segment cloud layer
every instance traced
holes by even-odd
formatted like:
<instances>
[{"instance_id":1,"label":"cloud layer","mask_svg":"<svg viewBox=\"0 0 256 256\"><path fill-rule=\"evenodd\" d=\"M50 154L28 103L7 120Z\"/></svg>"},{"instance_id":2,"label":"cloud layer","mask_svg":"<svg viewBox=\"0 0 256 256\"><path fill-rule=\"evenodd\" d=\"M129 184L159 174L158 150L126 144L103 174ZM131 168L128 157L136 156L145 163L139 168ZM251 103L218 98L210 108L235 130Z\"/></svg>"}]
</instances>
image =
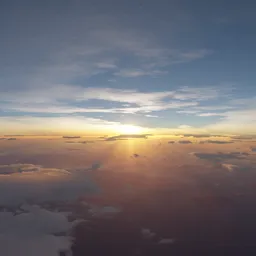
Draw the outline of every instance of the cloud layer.
<instances>
[{"instance_id":1,"label":"cloud layer","mask_svg":"<svg viewBox=\"0 0 256 256\"><path fill-rule=\"evenodd\" d=\"M60 212L52 212L35 205L34 206L26 205L22 205L20 208L21 213L16 215L11 212L0 212L0 241L1 253L4 255L16 256L14 255L28 255L26 256L42 255L57 256L60 250L69 251L72 242L70 237L66 236L56 236L53 234L63 232L66 234L71 229L74 223L68 222L67 214Z\"/></svg>"}]
</instances>

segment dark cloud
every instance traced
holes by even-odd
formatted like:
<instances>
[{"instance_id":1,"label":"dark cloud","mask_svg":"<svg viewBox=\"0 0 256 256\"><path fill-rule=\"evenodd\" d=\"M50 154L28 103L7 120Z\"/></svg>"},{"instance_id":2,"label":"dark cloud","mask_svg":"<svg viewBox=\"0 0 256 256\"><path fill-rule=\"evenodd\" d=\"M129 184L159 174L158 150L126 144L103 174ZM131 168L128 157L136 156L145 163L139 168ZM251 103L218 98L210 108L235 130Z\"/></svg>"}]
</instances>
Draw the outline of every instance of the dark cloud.
<instances>
[{"instance_id":1,"label":"dark cloud","mask_svg":"<svg viewBox=\"0 0 256 256\"><path fill-rule=\"evenodd\" d=\"M7 140L11 141L16 140L18 139L14 138L8 138Z\"/></svg>"},{"instance_id":2,"label":"dark cloud","mask_svg":"<svg viewBox=\"0 0 256 256\"><path fill-rule=\"evenodd\" d=\"M69 171L94 171L99 169L102 165L99 161L97 161L90 166L91 167L81 168L72 169Z\"/></svg>"},{"instance_id":3,"label":"dark cloud","mask_svg":"<svg viewBox=\"0 0 256 256\"><path fill-rule=\"evenodd\" d=\"M150 134L130 134L132 135L127 134L125 135L121 135L109 137L104 140L106 141L110 141L121 140L128 139L141 138L145 138L143 139L149 138L147 137L152 135Z\"/></svg>"},{"instance_id":4,"label":"dark cloud","mask_svg":"<svg viewBox=\"0 0 256 256\"><path fill-rule=\"evenodd\" d=\"M77 139L82 137L80 136L64 136L61 138L70 139Z\"/></svg>"},{"instance_id":5,"label":"dark cloud","mask_svg":"<svg viewBox=\"0 0 256 256\"><path fill-rule=\"evenodd\" d=\"M200 144L208 143L219 144L230 144L235 142L231 141L228 141L214 140L208 140L204 141L200 141Z\"/></svg>"},{"instance_id":6,"label":"dark cloud","mask_svg":"<svg viewBox=\"0 0 256 256\"><path fill-rule=\"evenodd\" d=\"M97 137L100 139L105 139L109 136L105 135L103 136Z\"/></svg>"},{"instance_id":7,"label":"dark cloud","mask_svg":"<svg viewBox=\"0 0 256 256\"><path fill-rule=\"evenodd\" d=\"M95 142L93 141L78 141L78 143L84 144L93 143Z\"/></svg>"},{"instance_id":8,"label":"dark cloud","mask_svg":"<svg viewBox=\"0 0 256 256\"><path fill-rule=\"evenodd\" d=\"M65 143L76 143L85 144L94 143L94 141L65 141Z\"/></svg>"},{"instance_id":9,"label":"dark cloud","mask_svg":"<svg viewBox=\"0 0 256 256\"><path fill-rule=\"evenodd\" d=\"M96 206L91 206L89 211L88 212L94 217L113 216L121 212L122 210L119 208L112 206L106 206L102 207Z\"/></svg>"},{"instance_id":10,"label":"dark cloud","mask_svg":"<svg viewBox=\"0 0 256 256\"><path fill-rule=\"evenodd\" d=\"M201 138L216 137L227 137L229 136L220 135L206 134L182 134L179 136L188 137Z\"/></svg>"},{"instance_id":11,"label":"dark cloud","mask_svg":"<svg viewBox=\"0 0 256 256\"><path fill-rule=\"evenodd\" d=\"M256 135L236 135L238 136L234 136L230 137L233 139L242 140L247 140L256 139Z\"/></svg>"},{"instance_id":12,"label":"dark cloud","mask_svg":"<svg viewBox=\"0 0 256 256\"><path fill-rule=\"evenodd\" d=\"M219 162L224 160L235 159L243 159L245 156L239 152L235 152L225 153L219 152L217 153L193 153L193 155L194 155L198 158L211 161L215 161Z\"/></svg>"},{"instance_id":13,"label":"dark cloud","mask_svg":"<svg viewBox=\"0 0 256 256\"><path fill-rule=\"evenodd\" d=\"M256 152L256 147L251 147L251 151L254 152Z\"/></svg>"},{"instance_id":14,"label":"dark cloud","mask_svg":"<svg viewBox=\"0 0 256 256\"><path fill-rule=\"evenodd\" d=\"M3 135L6 137L22 137L26 135L24 135Z\"/></svg>"},{"instance_id":15,"label":"dark cloud","mask_svg":"<svg viewBox=\"0 0 256 256\"><path fill-rule=\"evenodd\" d=\"M247 152L234 151L229 153L231 153L232 154L240 156L238 155L245 156L251 155Z\"/></svg>"},{"instance_id":16,"label":"dark cloud","mask_svg":"<svg viewBox=\"0 0 256 256\"><path fill-rule=\"evenodd\" d=\"M188 140L181 140L179 141L178 142L178 143L183 144L192 144L192 142Z\"/></svg>"},{"instance_id":17,"label":"dark cloud","mask_svg":"<svg viewBox=\"0 0 256 256\"><path fill-rule=\"evenodd\" d=\"M211 137L211 135L205 134L207 135L199 134L183 134L179 136L188 137L202 138Z\"/></svg>"}]
</instances>

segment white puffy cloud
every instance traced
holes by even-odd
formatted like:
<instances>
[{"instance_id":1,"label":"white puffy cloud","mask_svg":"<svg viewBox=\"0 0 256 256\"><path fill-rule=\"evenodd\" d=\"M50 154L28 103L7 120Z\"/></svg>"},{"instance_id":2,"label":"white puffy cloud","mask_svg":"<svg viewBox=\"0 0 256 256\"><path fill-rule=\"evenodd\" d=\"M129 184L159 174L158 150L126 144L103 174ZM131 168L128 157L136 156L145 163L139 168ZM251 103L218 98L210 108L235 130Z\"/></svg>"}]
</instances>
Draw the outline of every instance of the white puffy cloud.
<instances>
[{"instance_id":1,"label":"white puffy cloud","mask_svg":"<svg viewBox=\"0 0 256 256\"><path fill-rule=\"evenodd\" d=\"M26 255L27 256L58 256L59 250L69 251L72 240L67 236L55 236L54 234L62 232L65 234L71 229L76 222L68 222L67 218L67 214L59 212L52 212L35 205L34 206L29 205L25 206L21 206L21 209L26 211L14 216L12 212L0 212L0 241L1 255L6 256Z\"/></svg>"}]
</instances>

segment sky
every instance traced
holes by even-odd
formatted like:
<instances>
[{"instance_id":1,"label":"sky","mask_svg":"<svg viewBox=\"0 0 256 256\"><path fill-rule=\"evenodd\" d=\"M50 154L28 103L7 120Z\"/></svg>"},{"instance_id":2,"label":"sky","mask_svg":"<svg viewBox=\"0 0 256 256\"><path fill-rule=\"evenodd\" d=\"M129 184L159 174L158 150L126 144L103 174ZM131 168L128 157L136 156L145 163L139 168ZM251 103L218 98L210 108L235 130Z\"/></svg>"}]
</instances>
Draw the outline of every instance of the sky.
<instances>
[{"instance_id":1,"label":"sky","mask_svg":"<svg viewBox=\"0 0 256 256\"><path fill-rule=\"evenodd\" d=\"M2 0L0 11L0 29L1 33L0 52L0 134L70 134L140 132L149 132L166 134L177 133L256 134L256 102L255 69L256 65L255 2L247 0L243 1L222 1L158 0L121 1L93 0L32 1Z\"/></svg>"}]
</instances>

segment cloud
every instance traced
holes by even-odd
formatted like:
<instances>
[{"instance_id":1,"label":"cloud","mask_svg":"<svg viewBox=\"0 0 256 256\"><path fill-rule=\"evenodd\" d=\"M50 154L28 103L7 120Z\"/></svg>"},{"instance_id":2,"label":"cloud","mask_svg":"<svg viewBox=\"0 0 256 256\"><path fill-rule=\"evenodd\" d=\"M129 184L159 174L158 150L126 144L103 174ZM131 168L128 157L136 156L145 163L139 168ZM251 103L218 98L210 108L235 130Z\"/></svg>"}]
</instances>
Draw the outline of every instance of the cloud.
<instances>
[{"instance_id":1,"label":"cloud","mask_svg":"<svg viewBox=\"0 0 256 256\"><path fill-rule=\"evenodd\" d=\"M127 57L131 58L130 69L135 66L143 72L154 72L159 74L165 72L161 67L171 65L176 63L187 62L202 58L210 54L211 51L204 49L176 49L172 46L162 47L158 37L149 34L135 26L128 27L124 24L122 16L121 21L111 15L96 15L96 17L92 17L92 13L88 10L89 13L81 15L78 13L76 19L72 19L61 17L57 24L51 26L51 22L54 18L49 18L45 25L41 26L41 32L36 31L34 39L23 36L19 36L20 44L8 57L11 61L10 65L4 67L6 70L17 75L13 78L10 74L10 79L12 83L16 82L16 89L20 86L22 92L27 86L35 87L36 86L41 87L43 83L54 83L62 81L69 81L79 76L80 77L86 78L107 72L111 74L116 72L116 69L121 70L125 69ZM18 66L22 64L19 58L28 48L31 54L27 56L23 64L23 72L19 72ZM52 38L50 43L48 39L49 27ZM10 89L3 82L2 89ZM59 33L52 33L53 27ZM91 26L81 26L81 24L91 24ZM149 63L147 69L145 69L145 63ZM28 26L38 25L37 22ZM68 23L66 26L61 25ZM66 27L70 29L63 29Z\"/></svg>"},{"instance_id":2,"label":"cloud","mask_svg":"<svg viewBox=\"0 0 256 256\"><path fill-rule=\"evenodd\" d=\"M100 217L113 216L121 212L122 210L120 208L112 206L106 206L102 207L98 206L91 206L89 211L88 212L94 217Z\"/></svg>"},{"instance_id":3,"label":"cloud","mask_svg":"<svg viewBox=\"0 0 256 256\"><path fill-rule=\"evenodd\" d=\"M53 234L62 232L65 234L73 227L76 222L69 222L66 213L58 212L52 212L35 205L22 205L20 208L21 213L16 215L11 212L0 212L0 240L1 254L10 256L21 255L33 256L36 255L40 256L47 255L51 256L58 255L59 250L69 251L72 241L70 237L66 236L56 236Z\"/></svg>"},{"instance_id":4,"label":"cloud","mask_svg":"<svg viewBox=\"0 0 256 256\"><path fill-rule=\"evenodd\" d=\"M121 70L113 74L116 76L125 77L127 78L131 78L143 76L152 76L165 74L169 73L167 71L155 70L150 70L150 71L139 69L121 69Z\"/></svg>"},{"instance_id":5,"label":"cloud","mask_svg":"<svg viewBox=\"0 0 256 256\"><path fill-rule=\"evenodd\" d=\"M73 139L82 138L79 136L63 136L63 138L68 139Z\"/></svg>"},{"instance_id":6,"label":"cloud","mask_svg":"<svg viewBox=\"0 0 256 256\"><path fill-rule=\"evenodd\" d=\"M204 57L213 53L214 52L206 49L201 49L199 50L190 51L182 53L181 54L181 58L182 56L185 60L189 61L190 60L194 60L204 58Z\"/></svg>"},{"instance_id":7,"label":"cloud","mask_svg":"<svg viewBox=\"0 0 256 256\"><path fill-rule=\"evenodd\" d=\"M105 141L112 141L119 140L128 139L143 138L145 139L149 137L147 136L151 136L151 134L134 134L128 135L130 134L126 135L128 134L124 135L119 135L106 138Z\"/></svg>"},{"instance_id":8,"label":"cloud","mask_svg":"<svg viewBox=\"0 0 256 256\"><path fill-rule=\"evenodd\" d=\"M198 110L178 110L177 113L184 114L195 114L199 112Z\"/></svg>"},{"instance_id":9,"label":"cloud","mask_svg":"<svg viewBox=\"0 0 256 256\"><path fill-rule=\"evenodd\" d=\"M89 170L95 170L100 167L97 162L88 167L80 169L82 170L70 169L66 169L46 168L32 165L19 165L18 168L16 164L10 165L3 165L2 168L5 168L4 173L0 179L0 205L18 205L29 200L33 202L40 203L47 201L58 201L56 200L66 201L75 200L79 197L88 194L100 193L101 189L91 180ZM22 172L18 171L22 168ZM87 172L84 171L86 168Z\"/></svg>"},{"instance_id":10,"label":"cloud","mask_svg":"<svg viewBox=\"0 0 256 256\"><path fill-rule=\"evenodd\" d=\"M221 167L229 171L230 172L241 171L245 171L254 170L254 166L249 164L241 164L237 165L228 163L223 163L222 162Z\"/></svg>"},{"instance_id":11,"label":"cloud","mask_svg":"<svg viewBox=\"0 0 256 256\"><path fill-rule=\"evenodd\" d=\"M224 88L220 86L215 86L199 87L195 87L183 86L177 90L174 96L175 99L184 100L193 99L199 101L203 101L220 97L228 97L227 92L231 91L230 90L229 86L227 86ZM201 106L202 109L204 109L204 106ZM226 93L226 95L223 95L223 93Z\"/></svg>"},{"instance_id":12,"label":"cloud","mask_svg":"<svg viewBox=\"0 0 256 256\"><path fill-rule=\"evenodd\" d=\"M176 142L174 141L168 141L168 144L174 144Z\"/></svg>"},{"instance_id":13,"label":"cloud","mask_svg":"<svg viewBox=\"0 0 256 256\"><path fill-rule=\"evenodd\" d=\"M43 168L42 166L30 164L11 164L9 165L0 165L0 175L11 175L19 173L19 174L24 173L29 173L40 172L44 174L51 175L57 175L70 174L69 172L63 169L49 168Z\"/></svg>"},{"instance_id":14,"label":"cloud","mask_svg":"<svg viewBox=\"0 0 256 256\"><path fill-rule=\"evenodd\" d=\"M151 72L142 71L144 70L134 69L124 69L119 71L113 74L116 76L125 77L130 77L130 78L142 76L149 75L150 73Z\"/></svg>"},{"instance_id":15,"label":"cloud","mask_svg":"<svg viewBox=\"0 0 256 256\"><path fill-rule=\"evenodd\" d=\"M143 228L142 227L141 232L143 238L149 240L155 237L156 235L157 234L151 231L151 230L146 228Z\"/></svg>"},{"instance_id":16,"label":"cloud","mask_svg":"<svg viewBox=\"0 0 256 256\"><path fill-rule=\"evenodd\" d=\"M192 144L192 142L188 140L181 140L179 141L178 142L178 143L183 144Z\"/></svg>"},{"instance_id":17,"label":"cloud","mask_svg":"<svg viewBox=\"0 0 256 256\"><path fill-rule=\"evenodd\" d=\"M225 116L221 113L200 113L196 115L203 117L220 116Z\"/></svg>"},{"instance_id":18,"label":"cloud","mask_svg":"<svg viewBox=\"0 0 256 256\"><path fill-rule=\"evenodd\" d=\"M223 113L223 118L218 122L217 123L204 126L204 128L210 131L219 132L227 132L240 135L238 134L244 135L248 134L255 135L256 119L256 109L254 108L250 108L245 109L232 111L228 111Z\"/></svg>"},{"instance_id":19,"label":"cloud","mask_svg":"<svg viewBox=\"0 0 256 256\"><path fill-rule=\"evenodd\" d=\"M175 241L175 239L167 238L163 238L159 240L158 244L164 245L165 244L173 244Z\"/></svg>"},{"instance_id":20,"label":"cloud","mask_svg":"<svg viewBox=\"0 0 256 256\"><path fill-rule=\"evenodd\" d=\"M199 105L195 106L191 109L180 110L176 112L178 113L185 114L191 114L196 116L205 117L214 117L212 116L221 117L226 115L224 113L223 115L223 111L225 113L227 110L236 109L237 107L229 105L221 105L221 106L213 104L214 105ZM228 99L229 98L228 89L225 93L225 90L223 91L224 95L220 93L220 89L216 88L217 92L218 95L219 93L219 97L224 97ZM210 91L209 89L209 93L214 93L213 96L214 99L216 95L216 92ZM221 111L222 112L217 112L217 111ZM210 111L212 112L207 112Z\"/></svg>"},{"instance_id":21,"label":"cloud","mask_svg":"<svg viewBox=\"0 0 256 256\"><path fill-rule=\"evenodd\" d=\"M201 144L205 143L220 144L230 144L235 142L231 141L228 141L214 140L206 140L204 141L200 141Z\"/></svg>"},{"instance_id":22,"label":"cloud","mask_svg":"<svg viewBox=\"0 0 256 256\"><path fill-rule=\"evenodd\" d=\"M118 81L115 79L108 79L108 82L113 82L114 83Z\"/></svg>"},{"instance_id":23,"label":"cloud","mask_svg":"<svg viewBox=\"0 0 256 256\"><path fill-rule=\"evenodd\" d=\"M256 139L256 135L237 135L235 136L231 136L232 139L239 140L251 140Z\"/></svg>"},{"instance_id":24,"label":"cloud","mask_svg":"<svg viewBox=\"0 0 256 256\"><path fill-rule=\"evenodd\" d=\"M201 159L215 162L219 162L224 160L235 159L243 159L245 156L239 152L235 152L225 153L219 152L217 153L193 153L196 157Z\"/></svg>"},{"instance_id":25,"label":"cloud","mask_svg":"<svg viewBox=\"0 0 256 256\"><path fill-rule=\"evenodd\" d=\"M206 100L210 98L218 97L222 93L217 88L192 88L182 87L176 90L170 91L146 92L142 92L134 90L107 88L93 88L89 87L85 88L81 86L75 85L57 84L55 85L47 86L43 89L38 87L32 88L18 92L14 95L4 91L0 96L3 99L2 108L8 111L39 113L57 113L61 114L80 113L135 113L140 112L148 113L154 111L158 111L170 109L183 109L186 107L194 107L198 106L200 101ZM130 104L134 106L111 108L107 107L91 107L89 100L97 100L121 103ZM77 102L79 102L80 107L77 107Z\"/></svg>"},{"instance_id":26,"label":"cloud","mask_svg":"<svg viewBox=\"0 0 256 256\"><path fill-rule=\"evenodd\" d=\"M96 141L91 141L87 140L89 141L78 141L78 143L85 144L95 143L94 142Z\"/></svg>"},{"instance_id":27,"label":"cloud","mask_svg":"<svg viewBox=\"0 0 256 256\"><path fill-rule=\"evenodd\" d=\"M160 116L154 115L150 115L148 114L144 116L148 117L157 118Z\"/></svg>"},{"instance_id":28,"label":"cloud","mask_svg":"<svg viewBox=\"0 0 256 256\"><path fill-rule=\"evenodd\" d=\"M204 134L183 134L180 136L187 137L202 138L207 137L211 137L214 135Z\"/></svg>"},{"instance_id":29,"label":"cloud","mask_svg":"<svg viewBox=\"0 0 256 256\"><path fill-rule=\"evenodd\" d=\"M98 162L93 163L90 167L82 168L75 168L69 170L71 171L76 171L83 172L94 171L100 169L102 165L101 163L97 161Z\"/></svg>"},{"instance_id":30,"label":"cloud","mask_svg":"<svg viewBox=\"0 0 256 256\"><path fill-rule=\"evenodd\" d=\"M222 167L226 169L230 172L235 171L233 170L238 170L239 168L237 165L224 163L220 165L222 166Z\"/></svg>"},{"instance_id":31,"label":"cloud","mask_svg":"<svg viewBox=\"0 0 256 256\"><path fill-rule=\"evenodd\" d=\"M188 129L193 128L191 126L187 125L181 125L177 128L182 129Z\"/></svg>"},{"instance_id":32,"label":"cloud","mask_svg":"<svg viewBox=\"0 0 256 256\"><path fill-rule=\"evenodd\" d=\"M100 63L96 63L96 67L97 67L101 69L114 69L118 67L114 64L110 62L98 62Z\"/></svg>"},{"instance_id":33,"label":"cloud","mask_svg":"<svg viewBox=\"0 0 256 256\"><path fill-rule=\"evenodd\" d=\"M256 147L251 147L251 151L254 152L256 152Z\"/></svg>"}]
</instances>

